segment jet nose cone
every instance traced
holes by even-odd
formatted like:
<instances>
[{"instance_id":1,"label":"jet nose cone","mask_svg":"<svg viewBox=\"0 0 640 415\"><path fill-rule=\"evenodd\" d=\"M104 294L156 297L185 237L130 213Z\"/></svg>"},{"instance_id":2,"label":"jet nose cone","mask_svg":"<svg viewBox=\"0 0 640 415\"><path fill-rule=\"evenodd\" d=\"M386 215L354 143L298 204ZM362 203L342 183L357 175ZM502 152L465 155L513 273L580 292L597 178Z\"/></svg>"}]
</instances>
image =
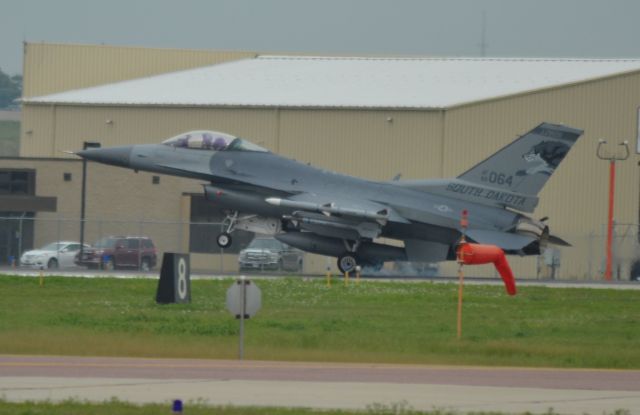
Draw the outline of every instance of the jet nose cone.
<instances>
[{"instance_id":1,"label":"jet nose cone","mask_svg":"<svg viewBox=\"0 0 640 415\"><path fill-rule=\"evenodd\" d=\"M130 167L130 160L133 146L123 146L121 147L107 148L89 149L75 152L77 155L85 159L111 165L126 167Z\"/></svg>"}]
</instances>

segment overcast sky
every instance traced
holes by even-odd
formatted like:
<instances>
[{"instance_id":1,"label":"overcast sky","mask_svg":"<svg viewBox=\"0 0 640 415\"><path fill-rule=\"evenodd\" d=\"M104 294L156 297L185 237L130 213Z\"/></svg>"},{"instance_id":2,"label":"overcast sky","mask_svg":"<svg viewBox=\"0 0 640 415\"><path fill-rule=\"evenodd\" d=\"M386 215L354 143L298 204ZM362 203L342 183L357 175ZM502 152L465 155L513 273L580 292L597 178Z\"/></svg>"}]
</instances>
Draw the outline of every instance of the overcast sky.
<instances>
[{"instance_id":1,"label":"overcast sky","mask_svg":"<svg viewBox=\"0 0 640 415\"><path fill-rule=\"evenodd\" d=\"M350 54L379 54L457 56L481 56L482 14L486 14L486 56L556 57L640 57L640 1L632 0L322 0L0 0L0 69L11 74L22 72L22 42L45 42L131 45L152 47Z\"/></svg>"}]
</instances>

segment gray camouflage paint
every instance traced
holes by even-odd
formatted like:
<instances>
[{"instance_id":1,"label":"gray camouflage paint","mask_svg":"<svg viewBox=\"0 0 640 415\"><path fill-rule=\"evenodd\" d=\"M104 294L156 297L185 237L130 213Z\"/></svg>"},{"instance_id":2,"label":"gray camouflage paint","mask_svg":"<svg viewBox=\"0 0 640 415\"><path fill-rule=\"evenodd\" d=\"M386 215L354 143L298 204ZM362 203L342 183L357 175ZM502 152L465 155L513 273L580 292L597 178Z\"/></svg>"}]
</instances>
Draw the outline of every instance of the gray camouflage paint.
<instances>
[{"instance_id":1,"label":"gray camouflage paint","mask_svg":"<svg viewBox=\"0 0 640 415\"><path fill-rule=\"evenodd\" d=\"M308 232L296 237L313 236L316 242L324 244L328 238L339 242L343 239L370 241L374 228L380 236L405 241L407 255L400 255L397 259L422 260L430 261L452 259L452 253L460 237L459 222L463 210L469 211L469 237L477 242L495 244L512 254L538 254L543 245L542 236L519 230L519 224L534 224L549 233L544 225L508 208L532 213L539 200L536 196L583 131L567 127L544 123L454 179L377 182L341 174L294 161L269 152L241 151L217 151L174 147L163 144L140 145L79 151L78 155L87 159L123 167L208 181L212 185L204 187L207 198L223 209L279 219L285 224L283 232L304 230ZM327 215L320 206L333 206L367 214ZM284 200L291 207L266 202L267 198ZM385 220L379 221L371 218L384 211ZM312 242L299 248L314 251ZM330 250L334 255L341 243ZM315 212L306 206L319 206Z\"/></svg>"}]
</instances>

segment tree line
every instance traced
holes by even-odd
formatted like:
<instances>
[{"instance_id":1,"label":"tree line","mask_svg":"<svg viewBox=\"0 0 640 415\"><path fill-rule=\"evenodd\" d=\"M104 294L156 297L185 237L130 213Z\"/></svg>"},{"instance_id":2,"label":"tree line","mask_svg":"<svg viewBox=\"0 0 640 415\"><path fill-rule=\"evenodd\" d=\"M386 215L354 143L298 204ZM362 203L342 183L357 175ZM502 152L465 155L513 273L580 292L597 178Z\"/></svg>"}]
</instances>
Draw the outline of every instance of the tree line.
<instances>
[{"instance_id":1,"label":"tree line","mask_svg":"<svg viewBox=\"0 0 640 415\"><path fill-rule=\"evenodd\" d=\"M4 109L13 107L18 105L14 101L14 100L21 97L22 91L22 84L23 80L22 75L15 75L9 76L0 69L0 109Z\"/></svg>"}]
</instances>

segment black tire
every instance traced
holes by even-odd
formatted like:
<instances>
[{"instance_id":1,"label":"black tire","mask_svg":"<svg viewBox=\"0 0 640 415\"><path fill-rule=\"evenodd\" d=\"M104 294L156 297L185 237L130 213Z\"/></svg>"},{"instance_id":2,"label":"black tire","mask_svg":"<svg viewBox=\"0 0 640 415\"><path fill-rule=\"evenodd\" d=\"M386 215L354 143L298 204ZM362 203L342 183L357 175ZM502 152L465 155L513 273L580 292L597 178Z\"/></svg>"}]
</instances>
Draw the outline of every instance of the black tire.
<instances>
[{"instance_id":1,"label":"black tire","mask_svg":"<svg viewBox=\"0 0 640 415\"><path fill-rule=\"evenodd\" d=\"M149 271L151 270L151 266L149 258L142 258L140 266L140 270L143 271Z\"/></svg>"},{"instance_id":2,"label":"black tire","mask_svg":"<svg viewBox=\"0 0 640 415\"><path fill-rule=\"evenodd\" d=\"M352 273L354 272L357 266L357 260L355 256L349 253L347 253L340 256L337 261L337 265L339 269L343 274L347 272Z\"/></svg>"},{"instance_id":3,"label":"black tire","mask_svg":"<svg viewBox=\"0 0 640 415\"><path fill-rule=\"evenodd\" d=\"M630 280L633 281L640 281L640 260L636 260L632 265L630 273Z\"/></svg>"},{"instance_id":4,"label":"black tire","mask_svg":"<svg viewBox=\"0 0 640 415\"><path fill-rule=\"evenodd\" d=\"M219 234L216 239L217 245L221 248L228 248L232 243L232 238L230 234L225 232L220 234Z\"/></svg>"},{"instance_id":5,"label":"black tire","mask_svg":"<svg viewBox=\"0 0 640 415\"><path fill-rule=\"evenodd\" d=\"M57 269L59 266L58 260L55 258L50 258L47 264L47 268L50 269Z\"/></svg>"}]
</instances>

